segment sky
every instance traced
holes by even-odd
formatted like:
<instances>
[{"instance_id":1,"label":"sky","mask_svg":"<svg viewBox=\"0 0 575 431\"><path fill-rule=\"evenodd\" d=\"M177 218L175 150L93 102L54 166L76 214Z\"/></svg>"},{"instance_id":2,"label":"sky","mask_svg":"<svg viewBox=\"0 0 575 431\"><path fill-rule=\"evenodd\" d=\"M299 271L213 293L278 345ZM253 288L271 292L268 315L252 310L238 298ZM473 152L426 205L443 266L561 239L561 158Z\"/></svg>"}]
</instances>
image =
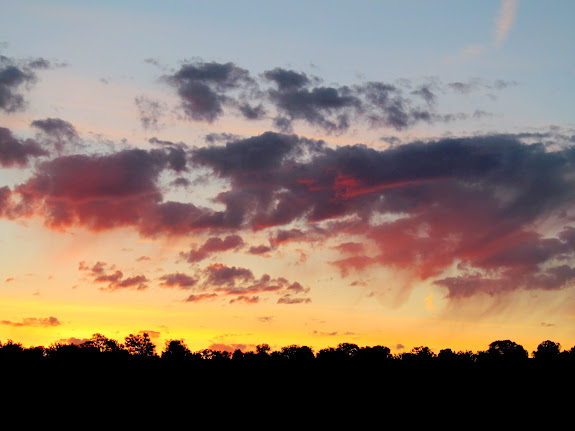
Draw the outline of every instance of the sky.
<instances>
[{"instance_id":1,"label":"sky","mask_svg":"<svg viewBox=\"0 0 575 431\"><path fill-rule=\"evenodd\" d=\"M190 349L252 349L265 342L275 349L294 344L320 349L346 342L365 346L384 345L397 354L422 345L434 349L485 351L492 340L511 339L532 352L543 340L553 340L567 349L575 345L575 110L574 3L570 1L276 1L19 1L0 4L0 341L13 340L27 346L83 341L97 332L120 341L130 333L148 332L160 351L168 339L183 339Z\"/></svg>"}]
</instances>

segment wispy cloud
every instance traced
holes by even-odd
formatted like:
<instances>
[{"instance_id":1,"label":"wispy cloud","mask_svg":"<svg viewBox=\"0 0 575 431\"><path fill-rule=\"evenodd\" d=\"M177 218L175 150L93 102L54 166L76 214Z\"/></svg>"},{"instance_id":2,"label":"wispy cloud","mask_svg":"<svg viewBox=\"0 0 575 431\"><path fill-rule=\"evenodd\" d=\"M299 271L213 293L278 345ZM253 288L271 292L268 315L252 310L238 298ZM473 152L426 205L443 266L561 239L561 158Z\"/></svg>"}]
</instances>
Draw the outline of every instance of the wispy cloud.
<instances>
[{"instance_id":1,"label":"wispy cloud","mask_svg":"<svg viewBox=\"0 0 575 431\"><path fill-rule=\"evenodd\" d=\"M61 324L56 317L51 316L47 318L34 318L36 317L23 318L21 322L17 322L5 320L0 321L0 324L5 325L20 327L24 326L43 327L58 326Z\"/></svg>"},{"instance_id":2,"label":"wispy cloud","mask_svg":"<svg viewBox=\"0 0 575 431\"><path fill-rule=\"evenodd\" d=\"M517 0L503 0L499 13L496 19L495 42L497 48L500 48L507 36L513 24L517 10L519 1Z\"/></svg>"}]
</instances>

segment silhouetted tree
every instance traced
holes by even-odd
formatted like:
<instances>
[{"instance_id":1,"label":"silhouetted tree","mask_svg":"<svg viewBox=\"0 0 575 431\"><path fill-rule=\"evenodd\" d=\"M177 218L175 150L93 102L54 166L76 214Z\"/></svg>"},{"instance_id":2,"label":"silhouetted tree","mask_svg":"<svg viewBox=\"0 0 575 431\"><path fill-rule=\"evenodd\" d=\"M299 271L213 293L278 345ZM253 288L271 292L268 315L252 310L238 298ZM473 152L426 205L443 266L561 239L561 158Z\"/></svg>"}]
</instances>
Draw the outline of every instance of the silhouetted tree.
<instances>
[{"instance_id":1,"label":"silhouetted tree","mask_svg":"<svg viewBox=\"0 0 575 431\"><path fill-rule=\"evenodd\" d=\"M392 357L389 347L379 346L380 345L371 347L368 346L360 348L355 352L354 357L359 360L379 361L390 360Z\"/></svg>"},{"instance_id":2,"label":"silhouetted tree","mask_svg":"<svg viewBox=\"0 0 575 431\"><path fill-rule=\"evenodd\" d=\"M35 361L41 360L44 358L45 354L45 350L43 346L35 346L24 350L23 355L24 360Z\"/></svg>"},{"instance_id":3,"label":"silhouetted tree","mask_svg":"<svg viewBox=\"0 0 575 431\"><path fill-rule=\"evenodd\" d=\"M412 349L412 353L419 359L430 359L436 356L435 355L434 353L429 347L425 346L418 346L420 347L415 347Z\"/></svg>"},{"instance_id":4,"label":"silhouetted tree","mask_svg":"<svg viewBox=\"0 0 575 431\"><path fill-rule=\"evenodd\" d=\"M221 351L209 349L204 349L199 352L199 353L204 360L228 360L232 357L228 351Z\"/></svg>"},{"instance_id":5,"label":"silhouetted tree","mask_svg":"<svg viewBox=\"0 0 575 431\"><path fill-rule=\"evenodd\" d=\"M56 342L52 344L45 350L46 356L49 360L64 361L78 361L93 358L93 351L90 351L90 349L82 349L79 345Z\"/></svg>"},{"instance_id":6,"label":"silhouetted tree","mask_svg":"<svg viewBox=\"0 0 575 431\"><path fill-rule=\"evenodd\" d=\"M267 344L261 344L256 346L256 355L257 359L269 359L270 355L271 347Z\"/></svg>"},{"instance_id":7,"label":"silhouetted tree","mask_svg":"<svg viewBox=\"0 0 575 431\"><path fill-rule=\"evenodd\" d=\"M234 360L244 360L245 356L241 349L236 349L233 353L231 359Z\"/></svg>"},{"instance_id":8,"label":"silhouetted tree","mask_svg":"<svg viewBox=\"0 0 575 431\"><path fill-rule=\"evenodd\" d=\"M317 359L333 361L350 360L359 358L359 354L364 359L366 359L370 352L368 352L367 348L360 348L357 344L349 343L340 343L336 348L330 347L322 349L316 355Z\"/></svg>"},{"instance_id":9,"label":"silhouetted tree","mask_svg":"<svg viewBox=\"0 0 575 431\"><path fill-rule=\"evenodd\" d=\"M161 357L162 359L177 360L184 360L192 358L192 353L183 341L184 340L167 340L165 343L165 350L162 352Z\"/></svg>"},{"instance_id":10,"label":"silhouetted tree","mask_svg":"<svg viewBox=\"0 0 575 431\"><path fill-rule=\"evenodd\" d=\"M454 352L449 348L445 349L443 349L438 353L437 358L440 360L452 360L452 361L457 359L457 354Z\"/></svg>"},{"instance_id":11,"label":"silhouetted tree","mask_svg":"<svg viewBox=\"0 0 575 431\"><path fill-rule=\"evenodd\" d=\"M151 340L148 333L145 333L137 335L131 334L125 338L125 348L131 355L143 358L150 358L155 356L155 349L156 347Z\"/></svg>"},{"instance_id":12,"label":"silhouetted tree","mask_svg":"<svg viewBox=\"0 0 575 431\"><path fill-rule=\"evenodd\" d=\"M414 347L410 352L408 352L401 354L401 360L429 360L435 357L434 353L429 347L425 346Z\"/></svg>"},{"instance_id":13,"label":"silhouetted tree","mask_svg":"<svg viewBox=\"0 0 575 431\"><path fill-rule=\"evenodd\" d=\"M318 351L316 357L318 360L327 361L331 361L340 359L341 352L336 349L332 347L328 347Z\"/></svg>"},{"instance_id":14,"label":"silhouetted tree","mask_svg":"<svg viewBox=\"0 0 575 431\"><path fill-rule=\"evenodd\" d=\"M282 348L280 353L282 357L290 360L299 361L306 360L311 360L316 359L312 349L310 347L306 346L291 345Z\"/></svg>"},{"instance_id":15,"label":"silhouetted tree","mask_svg":"<svg viewBox=\"0 0 575 431\"><path fill-rule=\"evenodd\" d=\"M13 361L19 360L23 358L24 353L24 349L21 343L13 342L10 338L4 345L0 344L0 359L4 360Z\"/></svg>"},{"instance_id":16,"label":"silhouetted tree","mask_svg":"<svg viewBox=\"0 0 575 431\"><path fill-rule=\"evenodd\" d=\"M514 361L526 359L528 358L528 354L526 350L520 345L512 341L508 340L499 340L491 343L487 352L487 358L491 360L497 360Z\"/></svg>"},{"instance_id":17,"label":"silhouetted tree","mask_svg":"<svg viewBox=\"0 0 575 431\"><path fill-rule=\"evenodd\" d=\"M340 352L343 359L354 359L357 354L359 350L359 348L357 344L347 343L340 343L337 348L336 350Z\"/></svg>"},{"instance_id":18,"label":"silhouetted tree","mask_svg":"<svg viewBox=\"0 0 575 431\"><path fill-rule=\"evenodd\" d=\"M458 351L456 355L457 355L457 359L460 361L467 362L475 362L477 357L476 353L472 352L474 351L466 350L468 351Z\"/></svg>"},{"instance_id":19,"label":"silhouetted tree","mask_svg":"<svg viewBox=\"0 0 575 431\"><path fill-rule=\"evenodd\" d=\"M116 340L110 339L99 333L94 333L90 339L80 344L80 347L85 348L92 348L96 349L101 353L117 353L121 352L124 348L124 346L118 343Z\"/></svg>"},{"instance_id":20,"label":"silhouetted tree","mask_svg":"<svg viewBox=\"0 0 575 431\"><path fill-rule=\"evenodd\" d=\"M533 356L536 360L541 361L546 361L558 359L561 351L561 347L560 344L549 340L546 340L539 344L536 351L533 352Z\"/></svg>"}]
</instances>

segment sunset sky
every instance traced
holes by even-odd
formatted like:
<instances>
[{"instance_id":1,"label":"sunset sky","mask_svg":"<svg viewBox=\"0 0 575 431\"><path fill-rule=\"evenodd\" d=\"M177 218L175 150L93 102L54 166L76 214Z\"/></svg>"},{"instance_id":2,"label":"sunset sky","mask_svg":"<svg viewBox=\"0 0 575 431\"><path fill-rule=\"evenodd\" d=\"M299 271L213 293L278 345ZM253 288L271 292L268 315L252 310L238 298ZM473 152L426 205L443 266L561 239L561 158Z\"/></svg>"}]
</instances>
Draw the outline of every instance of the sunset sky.
<instances>
[{"instance_id":1,"label":"sunset sky","mask_svg":"<svg viewBox=\"0 0 575 431\"><path fill-rule=\"evenodd\" d=\"M10 339L28 346L84 341L96 332L121 341L130 333L148 332L161 352L167 339L183 339L193 352L205 348L249 350L264 342L276 349L296 343L319 349L347 341L362 346L385 345L396 354L424 344L434 350L485 350L492 341L509 338L532 352L542 340L554 340L567 349L575 345L575 1L365 1L41 1L2 1L0 16L0 342Z\"/></svg>"}]
</instances>

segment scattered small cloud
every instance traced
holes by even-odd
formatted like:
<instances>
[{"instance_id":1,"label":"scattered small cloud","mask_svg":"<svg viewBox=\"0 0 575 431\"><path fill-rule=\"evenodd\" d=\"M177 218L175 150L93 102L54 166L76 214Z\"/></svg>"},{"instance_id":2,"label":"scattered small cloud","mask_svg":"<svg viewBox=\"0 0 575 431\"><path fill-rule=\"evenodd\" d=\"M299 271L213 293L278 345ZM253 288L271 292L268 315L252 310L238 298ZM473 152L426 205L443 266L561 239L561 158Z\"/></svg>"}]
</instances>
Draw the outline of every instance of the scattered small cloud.
<instances>
[{"instance_id":1,"label":"scattered small cloud","mask_svg":"<svg viewBox=\"0 0 575 431\"><path fill-rule=\"evenodd\" d=\"M32 327L50 327L57 326L61 325L60 321L55 317L51 316L46 318L37 318L33 317L27 318L23 318L21 321L17 322L5 320L0 321L0 324L5 325L19 327L29 326Z\"/></svg>"}]
</instances>

